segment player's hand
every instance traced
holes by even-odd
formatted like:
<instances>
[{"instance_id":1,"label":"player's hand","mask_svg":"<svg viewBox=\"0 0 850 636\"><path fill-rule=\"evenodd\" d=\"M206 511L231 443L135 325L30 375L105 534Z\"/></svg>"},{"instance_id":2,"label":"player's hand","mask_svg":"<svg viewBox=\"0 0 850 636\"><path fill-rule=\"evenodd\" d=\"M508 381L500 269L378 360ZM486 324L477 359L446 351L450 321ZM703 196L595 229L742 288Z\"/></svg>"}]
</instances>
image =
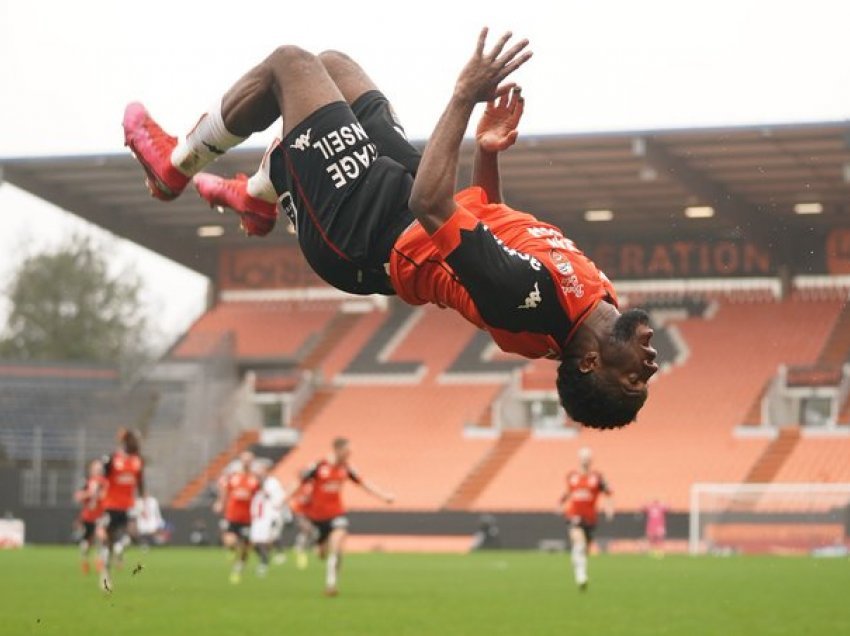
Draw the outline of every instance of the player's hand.
<instances>
[{"instance_id":1,"label":"player's hand","mask_svg":"<svg viewBox=\"0 0 850 636\"><path fill-rule=\"evenodd\" d=\"M605 516L607 521L612 521L614 517L614 510L609 508L605 510Z\"/></svg>"},{"instance_id":2,"label":"player's hand","mask_svg":"<svg viewBox=\"0 0 850 636\"><path fill-rule=\"evenodd\" d=\"M504 151L514 144L518 136L518 125L523 113L524 103L520 87L516 86L498 98L489 102L486 109L479 122L476 132L476 140L480 148L487 152L495 153Z\"/></svg>"},{"instance_id":3,"label":"player's hand","mask_svg":"<svg viewBox=\"0 0 850 636\"><path fill-rule=\"evenodd\" d=\"M217 501L213 503L212 509L214 513L219 514L221 513L223 507L221 501Z\"/></svg>"},{"instance_id":4,"label":"player's hand","mask_svg":"<svg viewBox=\"0 0 850 636\"><path fill-rule=\"evenodd\" d=\"M456 83L455 96L459 99L475 102L491 101L511 90L512 84L500 85L506 78L531 58L532 52L523 50L530 44L527 39L520 40L505 52L502 51L512 36L512 32L507 32L500 38L489 52L484 52L488 31L486 26L480 33L474 54L462 71Z\"/></svg>"},{"instance_id":5,"label":"player's hand","mask_svg":"<svg viewBox=\"0 0 850 636\"><path fill-rule=\"evenodd\" d=\"M391 494L385 494L383 498L384 502L389 505L389 504L393 504L395 501L395 496Z\"/></svg>"}]
</instances>

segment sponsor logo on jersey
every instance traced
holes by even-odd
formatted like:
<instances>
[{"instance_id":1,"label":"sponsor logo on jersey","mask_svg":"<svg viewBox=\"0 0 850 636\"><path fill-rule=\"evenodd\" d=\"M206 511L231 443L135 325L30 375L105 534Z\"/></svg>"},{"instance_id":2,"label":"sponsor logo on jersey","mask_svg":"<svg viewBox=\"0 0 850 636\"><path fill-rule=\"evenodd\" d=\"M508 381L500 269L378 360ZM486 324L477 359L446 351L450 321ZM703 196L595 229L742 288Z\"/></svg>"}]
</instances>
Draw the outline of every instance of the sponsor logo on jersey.
<instances>
[{"instance_id":1,"label":"sponsor logo on jersey","mask_svg":"<svg viewBox=\"0 0 850 636\"><path fill-rule=\"evenodd\" d=\"M521 309L536 309L542 301L542 296L539 290L538 283L534 283L534 288L526 298L523 304L520 305L516 308Z\"/></svg>"},{"instance_id":2,"label":"sponsor logo on jersey","mask_svg":"<svg viewBox=\"0 0 850 636\"><path fill-rule=\"evenodd\" d=\"M565 276L570 276L574 274L573 266L569 261L563 261L565 262L556 263L556 268L559 273Z\"/></svg>"},{"instance_id":3,"label":"sponsor logo on jersey","mask_svg":"<svg viewBox=\"0 0 850 636\"><path fill-rule=\"evenodd\" d=\"M584 285L579 280L577 276L573 275L561 279L560 286L563 292L568 295L572 294L577 298L582 298L584 295Z\"/></svg>"}]
</instances>

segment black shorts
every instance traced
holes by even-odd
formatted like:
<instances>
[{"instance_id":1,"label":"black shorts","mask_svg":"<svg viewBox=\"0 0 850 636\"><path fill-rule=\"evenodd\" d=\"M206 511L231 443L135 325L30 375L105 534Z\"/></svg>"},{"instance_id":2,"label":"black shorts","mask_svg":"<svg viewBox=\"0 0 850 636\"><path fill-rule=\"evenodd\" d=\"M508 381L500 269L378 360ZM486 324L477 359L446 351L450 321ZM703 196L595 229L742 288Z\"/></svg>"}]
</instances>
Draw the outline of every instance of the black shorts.
<instances>
[{"instance_id":1,"label":"black shorts","mask_svg":"<svg viewBox=\"0 0 850 636\"><path fill-rule=\"evenodd\" d=\"M235 534L241 541L248 541L250 536L250 531L251 523L244 523L228 521L225 528L225 532Z\"/></svg>"},{"instance_id":2,"label":"black shorts","mask_svg":"<svg viewBox=\"0 0 850 636\"><path fill-rule=\"evenodd\" d=\"M589 546L593 541L593 537L596 525L587 522L579 517L572 517L567 520L568 527L573 528L579 528L584 534L586 542Z\"/></svg>"},{"instance_id":3,"label":"black shorts","mask_svg":"<svg viewBox=\"0 0 850 636\"><path fill-rule=\"evenodd\" d=\"M316 528L317 534L316 543L320 545L326 542L333 531L337 529L347 529L349 526L349 519L345 516L338 516L330 519L322 520L316 520L310 519L311 524Z\"/></svg>"},{"instance_id":4,"label":"black shorts","mask_svg":"<svg viewBox=\"0 0 850 636\"><path fill-rule=\"evenodd\" d=\"M81 540L88 541L86 542L91 543L95 537L96 530L97 524L95 521L82 521L82 528L83 530Z\"/></svg>"},{"instance_id":5,"label":"black shorts","mask_svg":"<svg viewBox=\"0 0 850 636\"><path fill-rule=\"evenodd\" d=\"M108 533L113 534L117 532L122 532L126 530L129 520L128 511L126 510L109 509L105 511L104 516L105 526Z\"/></svg>"},{"instance_id":6,"label":"black shorts","mask_svg":"<svg viewBox=\"0 0 850 636\"><path fill-rule=\"evenodd\" d=\"M336 288L355 294L395 294L384 267L397 238L415 219L408 207L408 200L421 154L407 140L385 96L376 90L361 95L351 106L343 102L330 103L314 112L294 128L270 155L270 174L283 209L295 225L300 246L307 261L318 275Z\"/></svg>"}]
</instances>

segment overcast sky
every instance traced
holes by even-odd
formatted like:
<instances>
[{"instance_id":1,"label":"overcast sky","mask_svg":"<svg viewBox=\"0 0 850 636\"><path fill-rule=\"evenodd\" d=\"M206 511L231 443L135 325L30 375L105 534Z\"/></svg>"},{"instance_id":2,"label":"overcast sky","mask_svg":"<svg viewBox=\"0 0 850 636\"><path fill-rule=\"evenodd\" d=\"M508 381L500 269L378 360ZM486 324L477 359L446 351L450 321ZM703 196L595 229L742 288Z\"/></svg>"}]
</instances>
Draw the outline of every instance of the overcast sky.
<instances>
[{"instance_id":1,"label":"overcast sky","mask_svg":"<svg viewBox=\"0 0 850 636\"><path fill-rule=\"evenodd\" d=\"M119 1L0 0L0 157L123 152L120 122L125 103L140 98L171 133L182 133L242 73L280 43L295 43L314 51L337 47L359 60L393 102L412 137L427 137L450 93L455 76L472 49L478 29L486 23L496 32L507 28L531 40L535 58L518 74L527 102L522 132L545 133L847 119L850 114L850 0L715 0L700 2L681 0L420 1L284 1L194 2L178 0ZM148 284L151 313L159 316L169 337L179 334L203 307L204 279L149 252L108 235L5 184L0 187L0 279L6 281L23 254L49 246L74 230L98 234L111 243L117 267L136 267ZM248 144L263 145L269 134L253 137Z\"/></svg>"}]
</instances>

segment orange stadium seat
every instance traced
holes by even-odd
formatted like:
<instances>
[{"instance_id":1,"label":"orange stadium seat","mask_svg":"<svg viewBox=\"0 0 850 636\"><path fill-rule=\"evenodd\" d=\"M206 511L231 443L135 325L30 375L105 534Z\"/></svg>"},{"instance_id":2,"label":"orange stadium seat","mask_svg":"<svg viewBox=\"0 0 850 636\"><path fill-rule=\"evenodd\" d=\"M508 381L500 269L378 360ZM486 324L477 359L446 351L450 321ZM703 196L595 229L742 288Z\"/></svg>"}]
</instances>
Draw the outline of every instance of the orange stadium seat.
<instances>
[{"instance_id":1,"label":"orange stadium seat","mask_svg":"<svg viewBox=\"0 0 850 636\"><path fill-rule=\"evenodd\" d=\"M212 339L227 336L233 336L236 358L296 358L302 347L309 344L310 339L317 336L338 311L339 302L322 302L300 303L269 301L256 302L223 302L213 307L201 316L190 328L188 332L175 346L171 353L174 357L196 357L209 354Z\"/></svg>"},{"instance_id":2,"label":"orange stadium seat","mask_svg":"<svg viewBox=\"0 0 850 636\"><path fill-rule=\"evenodd\" d=\"M850 438L809 438L803 437L799 442L791 455L785 463L777 476L777 481L786 482L835 482L850 483Z\"/></svg>"}]
</instances>

